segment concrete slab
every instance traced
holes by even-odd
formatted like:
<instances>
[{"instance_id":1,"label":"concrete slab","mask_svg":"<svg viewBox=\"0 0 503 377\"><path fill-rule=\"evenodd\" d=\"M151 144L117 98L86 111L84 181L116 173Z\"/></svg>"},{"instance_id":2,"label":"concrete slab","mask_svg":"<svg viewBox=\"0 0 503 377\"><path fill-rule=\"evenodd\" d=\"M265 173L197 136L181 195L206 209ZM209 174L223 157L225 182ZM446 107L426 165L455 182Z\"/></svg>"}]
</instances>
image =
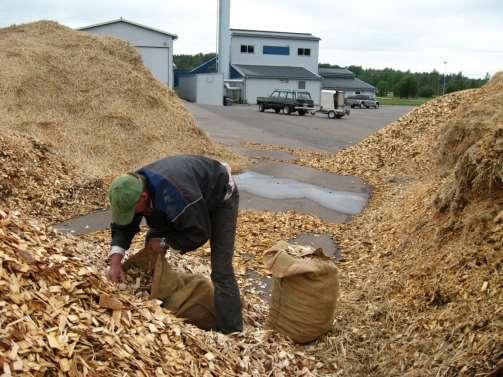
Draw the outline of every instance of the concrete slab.
<instances>
[{"instance_id":1,"label":"concrete slab","mask_svg":"<svg viewBox=\"0 0 503 377\"><path fill-rule=\"evenodd\" d=\"M269 175L280 178L289 178L319 186L333 189L339 191L348 191L369 194L371 188L363 182L360 178L352 176L342 176L326 172L313 168L285 163L271 162L263 162L250 167L250 170L259 173Z\"/></svg>"},{"instance_id":2,"label":"concrete slab","mask_svg":"<svg viewBox=\"0 0 503 377\"><path fill-rule=\"evenodd\" d=\"M305 199L286 199L280 200L268 199L244 192L240 192L240 208L276 212L285 212L291 210L293 210L299 213L303 213L319 217L331 223L345 223L350 220L351 216L343 213L327 209L315 202Z\"/></svg>"},{"instance_id":3,"label":"concrete slab","mask_svg":"<svg viewBox=\"0 0 503 377\"><path fill-rule=\"evenodd\" d=\"M296 160L296 157L286 152L275 150L259 150L251 148L239 147L233 147L232 149L236 152L240 154L248 157L252 159L263 159L281 161L292 161Z\"/></svg>"},{"instance_id":4,"label":"concrete slab","mask_svg":"<svg viewBox=\"0 0 503 377\"><path fill-rule=\"evenodd\" d=\"M293 244L307 246L311 246L315 248L322 248L325 254L329 256L334 257L336 261L340 261L344 259L343 258L339 247L333 240L329 234L302 233L296 237L288 241L288 242Z\"/></svg>"},{"instance_id":5,"label":"concrete slab","mask_svg":"<svg viewBox=\"0 0 503 377\"><path fill-rule=\"evenodd\" d=\"M286 178L315 185L330 190L355 193L367 201L370 189L362 180L356 177L340 176L310 168L284 163L265 162L251 166L251 170L258 173L265 174L275 177ZM273 199L257 195L240 189L240 208L273 211L283 211L294 210L300 213L304 213L319 217L329 222L342 223L349 221L351 217L347 212L337 211L326 207L315 200L306 199L306 197L282 199ZM88 215L75 218L53 226L60 231L77 235L90 233L108 228L111 222L111 216L108 210L103 210Z\"/></svg>"}]
</instances>

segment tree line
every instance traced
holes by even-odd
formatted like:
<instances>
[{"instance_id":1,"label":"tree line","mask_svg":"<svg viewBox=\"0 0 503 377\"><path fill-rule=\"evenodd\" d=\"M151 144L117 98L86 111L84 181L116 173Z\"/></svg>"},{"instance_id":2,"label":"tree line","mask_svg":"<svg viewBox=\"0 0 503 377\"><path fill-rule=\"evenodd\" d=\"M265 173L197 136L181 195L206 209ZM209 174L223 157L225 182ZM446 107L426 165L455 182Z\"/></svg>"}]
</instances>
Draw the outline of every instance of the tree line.
<instances>
[{"instance_id":1,"label":"tree line","mask_svg":"<svg viewBox=\"0 0 503 377\"><path fill-rule=\"evenodd\" d=\"M366 68L359 66L352 65L346 68L352 72L360 79L376 87L378 96L386 96L392 93L395 97L408 98L424 97L429 98L447 93L472 88L478 88L485 84L489 78L489 73L482 79L472 79L465 76L460 72L456 74L452 73L445 75L445 85L444 82L444 74L434 70L430 72L418 72L402 71L389 68L380 69ZM342 68L336 65L324 64L319 64L319 67L323 67Z\"/></svg>"},{"instance_id":2,"label":"tree line","mask_svg":"<svg viewBox=\"0 0 503 377\"><path fill-rule=\"evenodd\" d=\"M402 71L389 68L380 69L366 68L359 66L352 65L346 68L352 72L360 79L376 87L378 96L387 96L392 93L395 97L410 98L423 97L428 98L460 90L475 88L479 88L487 82L489 78L489 73L482 79L472 79L465 76L460 72L456 74L452 73L445 75L445 91L444 88L444 74L434 70L430 72L418 72ZM193 55L184 54L178 55L174 55L174 61L176 69L188 71L199 66L217 55L214 53L200 53ZM326 63L321 63L318 67L331 68L342 68L339 66Z\"/></svg>"},{"instance_id":3,"label":"tree line","mask_svg":"<svg viewBox=\"0 0 503 377\"><path fill-rule=\"evenodd\" d=\"M199 52L198 54L192 55L182 54L173 56L174 63L177 69L185 71L189 71L199 66L205 62L215 57L217 55L214 53L208 53L204 54Z\"/></svg>"}]
</instances>

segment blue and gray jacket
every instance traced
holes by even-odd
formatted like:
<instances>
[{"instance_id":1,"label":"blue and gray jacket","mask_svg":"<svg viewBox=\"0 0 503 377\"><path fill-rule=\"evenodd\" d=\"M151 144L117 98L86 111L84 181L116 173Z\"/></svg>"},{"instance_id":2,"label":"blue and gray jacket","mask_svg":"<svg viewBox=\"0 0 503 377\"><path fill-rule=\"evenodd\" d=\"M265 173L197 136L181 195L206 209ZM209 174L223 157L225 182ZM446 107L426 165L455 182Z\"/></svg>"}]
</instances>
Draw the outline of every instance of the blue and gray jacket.
<instances>
[{"instance_id":1,"label":"blue and gray jacket","mask_svg":"<svg viewBox=\"0 0 503 377\"><path fill-rule=\"evenodd\" d=\"M210 238L211 230L211 214L224 199L229 190L229 175L225 167L219 161L200 156L181 155L162 159L142 168L134 173L143 177L152 201L153 213L145 218L153 236L165 237L171 247L182 252L194 250L203 245ZM130 247L133 238L139 231L143 214L136 214L133 220L130 224L122 226L114 223L111 224L112 238L112 246L118 246L126 250Z\"/></svg>"}]
</instances>

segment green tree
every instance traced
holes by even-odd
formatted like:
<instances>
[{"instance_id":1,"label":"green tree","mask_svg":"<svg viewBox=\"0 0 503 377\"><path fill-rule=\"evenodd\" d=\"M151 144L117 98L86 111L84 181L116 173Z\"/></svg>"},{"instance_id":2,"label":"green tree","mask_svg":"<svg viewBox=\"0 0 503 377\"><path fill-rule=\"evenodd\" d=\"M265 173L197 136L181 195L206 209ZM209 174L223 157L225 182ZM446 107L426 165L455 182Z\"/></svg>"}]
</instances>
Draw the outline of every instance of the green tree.
<instances>
[{"instance_id":1,"label":"green tree","mask_svg":"<svg viewBox=\"0 0 503 377\"><path fill-rule=\"evenodd\" d=\"M378 94L378 95L383 97L387 95L390 90L391 89L389 84L388 81L382 80L377 84Z\"/></svg>"},{"instance_id":2,"label":"green tree","mask_svg":"<svg viewBox=\"0 0 503 377\"><path fill-rule=\"evenodd\" d=\"M415 76L411 74L407 74L401 78L397 85L397 91L401 99L402 98L406 98L417 97L418 89L418 85L417 80Z\"/></svg>"},{"instance_id":3,"label":"green tree","mask_svg":"<svg viewBox=\"0 0 503 377\"><path fill-rule=\"evenodd\" d=\"M179 55L173 55L173 59L177 69L186 70L191 70L197 67L207 61L215 57L217 55L214 53L208 53L204 54L199 52L198 54L192 55L183 54Z\"/></svg>"},{"instance_id":4,"label":"green tree","mask_svg":"<svg viewBox=\"0 0 503 377\"><path fill-rule=\"evenodd\" d=\"M376 87L379 95L386 95L388 91L393 91L396 96L400 95L400 88L403 97L414 97L419 94L422 96L428 94L428 97L436 95L441 95L443 90L443 80L444 76L435 70L428 72L418 72L402 71L391 68L378 69L368 68L364 68L360 66L352 65L346 68L351 71L360 79ZM446 76L447 92L471 88L476 88L480 87L488 81L490 77L488 73L484 79L471 79L462 75L461 72L457 74L450 74ZM319 67L339 67L328 63L322 63ZM415 78L415 83L411 77Z\"/></svg>"},{"instance_id":5,"label":"green tree","mask_svg":"<svg viewBox=\"0 0 503 377\"><path fill-rule=\"evenodd\" d=\"M418 93L419 97L423 97L428 98L433 97L434 93L434 89L430 86L423 86L420 88Z\"/></svg>"},{"instance_id":6,"label":"green tree","mask_svg":"<svg viewBox=\"0 0 503 377\"><path fill-rule=\"evenodd\" d=\"M329 63L319 63L318 66L320 68L342 68L338 65L332 65Z\"/></svg>"}]
</instances>

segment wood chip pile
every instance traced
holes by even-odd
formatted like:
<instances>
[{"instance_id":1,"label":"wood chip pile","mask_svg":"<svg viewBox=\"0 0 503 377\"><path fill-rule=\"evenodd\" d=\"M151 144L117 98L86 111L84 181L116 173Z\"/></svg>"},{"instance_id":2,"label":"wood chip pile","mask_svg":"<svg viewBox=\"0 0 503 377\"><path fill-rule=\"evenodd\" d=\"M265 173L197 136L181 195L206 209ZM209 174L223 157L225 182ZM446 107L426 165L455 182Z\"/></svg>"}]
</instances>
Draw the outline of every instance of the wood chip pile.
<instances>
[{"instance_id":1,"label":"wood chip pile","mask_svg":"<svg viewBox=\"0 0 503 377\"><path fill-rule=\"evenodd\" d=\"M482 376L497 368L503 355L503 287L501 267L503 237L502 142L503 75L499 74L483 89L454 93L426 103L362 142L335 155L289 151L297 156L297 163L337 173L361 176L375 187L368 208L350 224L335 225L294 213L240 212L236 253L236 270L245 302L246 331L241 335L226 336L201 330L181 322L146 297L141 278L131 277L127 284L115 288L103 278L109 237L103 233L79 239L58 235L28 217L44 222L86 209L104 199L103 182L85 186L89 179L133 168L164 155L190 151L243 161L211 143L196 127L174 93L158 84L140 63L138 54L128 45L115 39L89 36L47 21L0 30L0 109L1 185L0 212L0 370L6 375L106 375L281 376ZM260 255L277 241L293 237L301 232L330 233L337 241L346 259L339 264L340 297L333 331L310 346L298 346L263 329L267 308L260 291L267 282ZM209 273L207 245L191 255L170 257L171 264L188 271ZM146 144L152 147L144 157ZM134 248L142 248L139 238Z\"/></svg>"},{"instance_id":2,"label":"wood chip pile","mask_svg":"<svg viewBox=\"0 0 503 377\"><path fill-rule=\"evenodd\" d=\"M375 187L369 207L349 225L334 226L334 232L347 259L340 269L350 279L351 291L341 290L340 322L336 322L333 334L318 343L318 356L337 364L344 375L389 376L479 376L503 367L503 285L501 260L503 255L503 74L499 73L482 89L459 92L428 102L358 144L333 155L308 153L290 150L298 158L297 163L337 173L362 176Z\"/></svg>"},{"instance_id":3,"label":"wood chip pile","mask_svg":"<svg viewBox=\"0 0 503 377\"><path fill-rule=\"evenodd\" d=\"M183 323L159 306L159 302L134 294L132 286L114 287L106 281L98 265L91 262L104 253L104 249L84 240L58 235L44 227L21 219L14 214L0 211L0 366L5 376L16 375L51 376L65 375L74 376L122 376L126 375L149 376L265 376L315 376L316 365L315 358L293 348L290 342L270 332L250 327L242 334L230 336L204 331Z\"/></svg>"},{"instance_id":4,"label":"wood chip pile","mask_svg":"<svg viewBox=\"0 0 503 377\"><path fill-rule=\"evenodd\" d=\"M14 132L6 135L0 135L0 208L21 211L24 215L50 222L62 221L76 215L86 213L102 207L105 202L105 194L106 190L104 182L98 179L83 179L79 173L59 156L55 155L46 145L31 137Z\"/></svg>"},{"instance_id":5,"label":"wood chip pile","mask_svg":"<svg viewBox=\"0 0 503 377\"><path fill-rule=\"evenodd\" d=\"M85 174L97 178L137 168L167 155L189 153L209 155L230 162L235 170L246 163L245 159L214 143L196 127L193 119L175 93L157 81L143 65L135 48L126 42L112 37L94 36L84 32L79 32L50 21L43 21L0 29L0 133L6 133L15 130L29 135L49 145L69 163L78 167Z\"/></svg>"}]
</instances>

